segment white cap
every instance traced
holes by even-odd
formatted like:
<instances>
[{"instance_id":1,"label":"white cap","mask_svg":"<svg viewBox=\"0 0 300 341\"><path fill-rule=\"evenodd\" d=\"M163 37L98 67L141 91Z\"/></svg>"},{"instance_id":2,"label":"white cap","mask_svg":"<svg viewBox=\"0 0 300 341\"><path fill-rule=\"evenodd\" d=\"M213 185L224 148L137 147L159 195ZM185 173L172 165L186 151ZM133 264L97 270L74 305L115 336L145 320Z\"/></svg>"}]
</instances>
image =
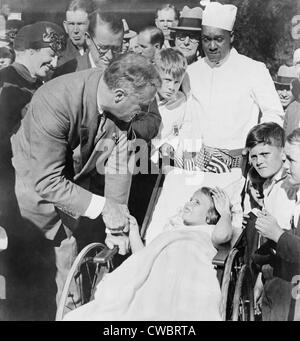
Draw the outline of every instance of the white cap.
<instances>
[{"instance_id":1,"label":"white cap","mask_svg":"<svg viewBox=\"0 0 300 341\"><path fill-rule=\"evenodd\" d=\"M202 25L206 26L210 26L220 28L228 31L232 31L236 19L237 7L233 5L229 4L224 5L217 2L209 2L206 6L203 12L202 21Z\"/></svg>"}]
</instances>

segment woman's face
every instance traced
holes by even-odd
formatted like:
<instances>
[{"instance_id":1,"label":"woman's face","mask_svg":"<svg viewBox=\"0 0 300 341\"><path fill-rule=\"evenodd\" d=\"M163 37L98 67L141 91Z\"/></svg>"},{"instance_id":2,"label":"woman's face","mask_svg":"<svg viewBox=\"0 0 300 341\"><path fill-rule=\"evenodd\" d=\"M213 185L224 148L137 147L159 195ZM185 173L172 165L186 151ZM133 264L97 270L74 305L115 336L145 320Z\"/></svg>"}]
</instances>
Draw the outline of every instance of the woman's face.
<instances>
[{"instance_id":1,"label":"woman's face","mask_svg":"<svg viewBox=\"0 0 300 341\"><path fill-rule=\"evenodd\" d=\"M211 202L209 198L204 194L200 191L196 191L193 195L189 202L188 202L184 205L183 212L183 220L186 225L198 225L205 224L207 219L208 211L209 210L211 206Z\"/></svg>"}]
</instances>

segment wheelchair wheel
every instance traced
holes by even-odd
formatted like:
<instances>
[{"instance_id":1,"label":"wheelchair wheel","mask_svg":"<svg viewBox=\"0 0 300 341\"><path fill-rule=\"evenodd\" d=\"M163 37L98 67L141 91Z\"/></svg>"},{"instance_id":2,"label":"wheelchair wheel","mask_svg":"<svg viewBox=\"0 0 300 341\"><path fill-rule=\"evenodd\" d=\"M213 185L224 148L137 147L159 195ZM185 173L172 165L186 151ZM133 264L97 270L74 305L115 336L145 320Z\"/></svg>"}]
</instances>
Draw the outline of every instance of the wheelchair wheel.
<instances>
[{"instance_id":1,"label":"wheelchair wheel","mask_svg":"<svg viewBox=\"0 0 300 341\"><path fill-rule=\"evenodd\" d=\"M231 320L232 316L233 308L233 299L235 290L235 286L237 281L241 262L239 250L235 248L230 251L226 261L224 272L222 280L221 291L221 316L223 321Z\"/></svg>"},{"instance_id":2,"label":"wheelchair wheel","mask_svg":"<svg viewBox=\"0 0 300 341\"><path fill-rule=\"evenodd\" d=\"M106 246L100 243L93 243L86 246L77 256L71 268L66 280L56 314L56 321L62 320L65 314L76 308L77 308L87 303L93 299L96 287L105 274L110 271L113 267L111 259L103 261L99 255L107 250Z\"/></svg>"},{"instance_id":3,"label":"wheelchair wheel","mask_svg":"<svg viewBox=\"0 0 300 341\"><path fill-rule=\"evenodd\" d=\"M239 273L238 279L236 285L233 302L233 308L232 321L254 321L254 298L253 293L252 278L250 270L247 265L243 265Z\"/></svg>"}]
</instances>

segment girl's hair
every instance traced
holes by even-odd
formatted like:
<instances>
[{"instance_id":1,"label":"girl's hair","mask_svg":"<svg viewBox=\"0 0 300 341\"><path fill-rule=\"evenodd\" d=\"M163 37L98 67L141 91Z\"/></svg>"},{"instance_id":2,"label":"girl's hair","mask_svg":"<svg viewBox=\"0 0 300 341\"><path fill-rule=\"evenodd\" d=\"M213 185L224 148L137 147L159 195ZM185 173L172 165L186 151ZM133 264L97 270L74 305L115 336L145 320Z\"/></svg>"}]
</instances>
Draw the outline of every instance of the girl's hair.
<instances>
[{"instance_id":1,"label":"girl's hair","mask_svg":"<svg viewBox=\"0 0 300 341\"><path fill-rule=\"evenodd\" d=\"M202 187L196 192L200 192L204 194L209 200L211 204L209 209L207 213L207 221L206 221L208 225L214 225L219 221L220 215L216 209L214 203L212 195L212 189L209 187Z\"/></svg>"}]
</instances>

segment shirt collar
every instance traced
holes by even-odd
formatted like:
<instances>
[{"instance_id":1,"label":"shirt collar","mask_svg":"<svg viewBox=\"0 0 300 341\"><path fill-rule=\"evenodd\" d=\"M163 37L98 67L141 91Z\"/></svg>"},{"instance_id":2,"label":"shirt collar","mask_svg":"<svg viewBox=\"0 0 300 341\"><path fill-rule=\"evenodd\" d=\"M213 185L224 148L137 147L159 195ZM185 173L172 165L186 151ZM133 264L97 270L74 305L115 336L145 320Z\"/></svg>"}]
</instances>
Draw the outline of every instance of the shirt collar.
<instances>
[{"instance_id":1,"label":"shirt collar","mask_svg":"<svg viewBox=\"0 0 300 341\"><path fill-rule=\"evenodd\" d=\"M35 83L39 81L38 78L34 77L32 77L29 71L26 66L20 63L16 62L15 61L12 65L17 72L18 73L25 79L31 83Z\"/></svg>"},{"instance_id":2,"label":"shirt collar","mask_svg":"<svg viewBox=\"0 0 300 341\"><path fill-rule=\"evenodd\" d=\"M237 52L235 48L231 48L230 52L228 53L226 57L219 62L218 63L212 62L206 57L205 58L206 63L212 68L216 68L220 67L229 61L233 57L237 54Z\"/></svg>"},{"instance_id":3,"label":"shirt collar","mask_svg":"<svg viewBox=\"0 0 300 341\"><path fill-rule=\"evenodd\" d=\"M97 67L92 57L91 52L89 52L88 55L89 60L91 64L92 69L93 68L96 68Z\"/></svg>"}]
</instances>

